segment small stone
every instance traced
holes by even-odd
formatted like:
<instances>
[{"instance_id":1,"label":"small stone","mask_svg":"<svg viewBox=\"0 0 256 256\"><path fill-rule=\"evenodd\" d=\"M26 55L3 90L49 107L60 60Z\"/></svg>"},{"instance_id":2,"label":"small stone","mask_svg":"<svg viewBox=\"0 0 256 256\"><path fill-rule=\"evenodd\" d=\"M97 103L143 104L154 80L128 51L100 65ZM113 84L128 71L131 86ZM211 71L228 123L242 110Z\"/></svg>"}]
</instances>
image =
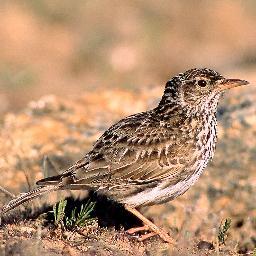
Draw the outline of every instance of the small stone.
<instances>
[{"instance_id":1,"label":"small stone","mask_svg":"<svg viewBox=\"0 0 256 256\"><path fill-rule=\"evenodd\" d=\"M197 245L197 247L200 251L200 249L204 249L213 250L214 248L213 244L209 242L205 241L201 240L203 241L200 241Z\"/></svg>"}]
</instances>

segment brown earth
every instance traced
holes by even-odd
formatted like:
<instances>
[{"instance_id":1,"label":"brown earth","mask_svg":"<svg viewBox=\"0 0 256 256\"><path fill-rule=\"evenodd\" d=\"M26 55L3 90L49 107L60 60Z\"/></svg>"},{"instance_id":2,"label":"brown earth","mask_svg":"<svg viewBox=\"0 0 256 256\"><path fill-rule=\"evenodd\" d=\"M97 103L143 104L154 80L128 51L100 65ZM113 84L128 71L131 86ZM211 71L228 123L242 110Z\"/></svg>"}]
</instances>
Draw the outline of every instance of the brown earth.
<instances>
[{"instance_id":1,"label":"brown earth","mask_svg":"<svg viewBox=\"0 0 256 256\"><path fill-rule=\"evenodd\" d=\"M156 237L144 242L138 242L136 238L126 234L124 230L136 224L136 220L127 214L123 209L111 210L111 204L98 202L94 215L95 220L87 224L85 228L78 228L71 231L57 228L48 220L45 213L52 210L52 206L59 198L72 195L77 198L77 194L64 193L51 195L28 203L2 219L2 225L0 229L0 255L147 255L233 255L255 253L256 243L256 178L255 174L256 158L256 147L255 143L256 129L256 89L252 85L245 88L238 88L228 93L221 102L218 113L219 125L219 142L214 160L199 180L199 182L184 195L172 202L164 204L141 209L143 213L157 224L165 228L177 241L177 245L174 249ZM15 194L26 191L35 184L36 180L43 177L42 166L43 159L46 154L57 169L64 169L88 151L93 143L107 127L124 116L150 108L156 104L162 92L161 88L153 88L145 90L141 89L135 92L120 89L88 93L72 100L46 96L38 101L31 102L28 107L16 114L6 114L1 124L0 137L1 150L0 169L1 174L0 185ZM227 234L226 243L221 246L218 242L219 227L227 217L233 221ZM10 199L4 193L0 193L0 203L2 204ZM73 203L78 204L84 201L79 199Z\"/></svg>"}]
</instances>

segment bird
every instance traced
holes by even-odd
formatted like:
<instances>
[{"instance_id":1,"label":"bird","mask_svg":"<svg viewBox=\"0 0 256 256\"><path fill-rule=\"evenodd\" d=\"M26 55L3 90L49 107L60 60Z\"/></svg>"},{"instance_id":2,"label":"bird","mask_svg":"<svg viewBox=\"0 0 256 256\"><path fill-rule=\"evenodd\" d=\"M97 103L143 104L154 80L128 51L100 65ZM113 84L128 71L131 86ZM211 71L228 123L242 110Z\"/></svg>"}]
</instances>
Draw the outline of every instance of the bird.
<instances>
[{"instance_id":1,"label":"bird","mask_svg":"<svg viewBox=\"0 0 256 256\"><path fill-rule=\"evenodd\" d=\"M128 116L113 125L103 133L85 156L67 169L61 174L39 180L35 189L20 195L2 207L0 214L4 214L27 201L47 193L59 190L88 190L107 197L123 205L125 209L142 221L143 226L129 229L127 233L132 234L144 230L150 231L139 238L142 241L154 235L159 235L161 239L168 243L175 244L175 240L165 231L141 214L137 207L164 203L172 200L183 194L197 181L214 154L217 138L217 107L220 97L225 91L238 86L250 84L249 82L241 79L229 79L224 77L219 73L208 68L193 68L177 75L167 81L162 98L157 106L150 110Z\"/></svg>"}]
</instances>

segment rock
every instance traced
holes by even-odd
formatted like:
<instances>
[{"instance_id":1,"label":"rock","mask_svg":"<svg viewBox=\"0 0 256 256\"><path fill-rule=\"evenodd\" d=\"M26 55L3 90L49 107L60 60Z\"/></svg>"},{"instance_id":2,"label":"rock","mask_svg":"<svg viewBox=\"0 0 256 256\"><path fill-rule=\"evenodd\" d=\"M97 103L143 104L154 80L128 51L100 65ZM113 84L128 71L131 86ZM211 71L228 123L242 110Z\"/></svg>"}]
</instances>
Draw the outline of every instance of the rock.
<instances>
[{"instance_id":1,"label":"rock","mask_svg":"<svg viewBox=\"0 0 256 256\"><path fill-rule=\"evenodd\" d=\"M205 241L201 241L197 244L197 248L200 250L205 249L209 250L213 250L214 249L214 245L210 242Z\"/></svg>"}]
</instances>

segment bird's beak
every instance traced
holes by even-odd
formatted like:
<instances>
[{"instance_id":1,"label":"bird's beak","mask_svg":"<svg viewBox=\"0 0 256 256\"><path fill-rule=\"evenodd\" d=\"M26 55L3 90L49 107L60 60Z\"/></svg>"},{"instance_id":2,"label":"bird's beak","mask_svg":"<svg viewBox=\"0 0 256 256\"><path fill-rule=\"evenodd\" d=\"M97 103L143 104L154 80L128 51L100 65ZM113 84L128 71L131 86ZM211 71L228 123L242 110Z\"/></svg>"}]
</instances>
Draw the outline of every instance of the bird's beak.
<instances>
[{"instance_id":1,"label":"bird's beak","mask_svg":"<svg viewBox=\"0 0 256 256\"><path fill-rule=\"evenodd\" d=\"M245 80L235 79L225 79L221 80L216 89L217 89L218 92L221 92L225 90L233 88L238 86L245 85L249 84L249 82Z\"/></svg>"}]
</instances>

